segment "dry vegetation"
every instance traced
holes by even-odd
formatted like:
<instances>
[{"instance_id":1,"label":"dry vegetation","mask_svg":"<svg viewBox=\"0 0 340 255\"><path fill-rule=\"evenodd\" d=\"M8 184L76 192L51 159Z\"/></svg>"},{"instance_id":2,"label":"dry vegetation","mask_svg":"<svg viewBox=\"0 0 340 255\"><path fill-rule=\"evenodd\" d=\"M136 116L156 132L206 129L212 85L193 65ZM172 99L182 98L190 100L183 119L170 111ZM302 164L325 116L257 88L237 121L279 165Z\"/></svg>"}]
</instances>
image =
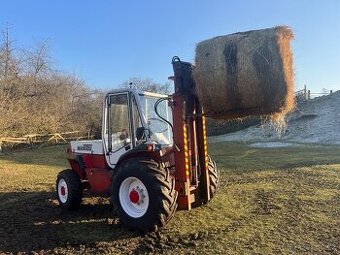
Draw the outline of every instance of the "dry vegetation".
<instances>
[{"instance_id":1,"label":"dry vegetation","mask_svg":"<svg viewBox=\"0 0 340 255\"><path fill-rule=\"evenodd\" d=\"M58 71L51 56L47 42L39 42L30 48L22 48L10 38L9 29L3 31L0 39L0 136L18 136L35 133L39 134L70 131L77 130L83 132L90 131L94 132L100 126L100 114L102 93L99 91L91 91L84 83L84 82L75 76Z\"/></svg>"},{"instance_id":2,"label":"dry vegetation","mask_svg":"<svg viewBox=\"0 0 340 255\"><path fill-rule=\"evenodd\" d=\"M329 146L304 146L291 148L269 149L258 149L235 143L217 143L210 146L211 154L216 160L222 172L221 184L219 192L210 204L190 211L179 211L166 228L157 233L143 235L123 229L112 212L107 199L86 198L80 210L64 213L58 207L53 193L56 173L67 166L64 156L64 146L56 146L4 155L0 156L0 252L29 252L77 254L89 253L136 254L154 253L175 254L333 254L340 254L340 148Z\"/></svg>"},{"instance_id":3,"label":"dry vegetation","mask_svg":"<svg viewBox=\"0 0 340 255\"><path fill-rule=\"evenodd\" d=\"M0 36L0 137L17 137L29 134L39 134L74 131L79 131L82 133L89 133L93 135L100 134L102 99L104 92L102 91L90 89L83 81L76 76L59 71L56 66L47 42L42 41L29 48L22 48L15 40L11 39L9 29L5 29ZM117 86L126 87L134 87L153 91L164 92L170 92L169 83L161 84L156 83L149 79L144 79L135 77Z\"/></svg>"}]
</instances>

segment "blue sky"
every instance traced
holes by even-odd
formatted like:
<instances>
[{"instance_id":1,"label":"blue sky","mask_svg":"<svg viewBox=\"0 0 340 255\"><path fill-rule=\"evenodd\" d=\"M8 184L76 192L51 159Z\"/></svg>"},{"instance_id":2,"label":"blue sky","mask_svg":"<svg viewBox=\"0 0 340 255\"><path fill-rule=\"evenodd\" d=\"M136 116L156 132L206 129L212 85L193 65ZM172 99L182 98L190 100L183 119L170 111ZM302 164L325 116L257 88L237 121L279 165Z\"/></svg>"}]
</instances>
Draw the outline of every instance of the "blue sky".
<instances>
[{"instance_id":1,"label":"blue sky","mask_svg":"<svg viewBox=\"0 0 340 255\"><path fill-rule=\"evenodd\" d=\"M306 84L313 92L320 92L321 88L340 89L340 0L303 0L271 1L267 0L213 1L192 0L152 1L85 1L58 0L53 1L41 0L32 1L2 0L0 8L0 29L5 28L7 23L11 25L11 36L20 46L29 47L39 40L48 40L52 54L56 60L56 66L60 69L77 75L86 81L89 86L99 88L112 88L134 76L150 78L158 82L166 82L168 76L172 74L171 59L176 54L184 60L193 61L195 46L199 41L216 36L247 30L264 28L282 24L291 26L295 33L295 39L292 44L294 52L296 80L296 88L301 88Z\"/></svg>"}]
</instances>

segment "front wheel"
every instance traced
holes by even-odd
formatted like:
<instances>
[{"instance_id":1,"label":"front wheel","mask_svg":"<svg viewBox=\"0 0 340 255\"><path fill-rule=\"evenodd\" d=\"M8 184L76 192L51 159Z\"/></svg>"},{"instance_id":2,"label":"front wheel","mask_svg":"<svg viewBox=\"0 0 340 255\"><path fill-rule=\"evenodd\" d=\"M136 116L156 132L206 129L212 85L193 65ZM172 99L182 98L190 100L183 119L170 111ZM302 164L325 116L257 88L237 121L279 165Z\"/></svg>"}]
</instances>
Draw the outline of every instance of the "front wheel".
<instances>
[{"instance_id":1,"label":"front wheel","mask_svg":"<svg viewBox=\"0 0 340 255\"><path fill-rule=\"evenodd\" d=\"M170 175L168 170L162 167L162 165L152 160L139 158L137 159L131 159L124 162L119 166L112 180L112 191L111 198L116 210L121 223L129 228L139 230L144 232L153 231L165 225L172 217L177 207L176 201L178 193L175 189L175 179Z\"/></svg>"}]
</instances>

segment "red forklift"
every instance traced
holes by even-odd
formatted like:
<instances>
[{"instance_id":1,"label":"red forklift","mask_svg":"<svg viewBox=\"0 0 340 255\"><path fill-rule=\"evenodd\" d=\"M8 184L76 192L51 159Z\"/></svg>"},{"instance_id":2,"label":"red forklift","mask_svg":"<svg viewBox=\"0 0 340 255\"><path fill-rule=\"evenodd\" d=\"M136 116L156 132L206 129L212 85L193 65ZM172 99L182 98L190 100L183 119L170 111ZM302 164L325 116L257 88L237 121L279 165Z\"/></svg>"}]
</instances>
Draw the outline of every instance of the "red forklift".
<instances>
[{"instance_id":1,"label":"red forklift","mask_svg":"<svg viewBox=\"0 0 340 255\"><path fill-rule=\"evenodd\" d=\"M58 175L56 183L56 191L60 206L65 209L77 209L81 203L84 191L99 196L110 196L113 205L122 224L129 228L140 230L144 232L154 231L163 226L171 219L177 209L188 210L209 202L215 194L219 180L219 172L215 163L208 154L207 145L206 122L202 107L196 93L196 87L192 75L192 71L194 67L191 63L181 61L178 57L173 57L172 62L174 73L173 78L176 92L170 96L130 89L122 89L107 93L104 100L103 107L102 140L72 141L67 150L67 156L71 169L61 171Z\"/></svg>"}]
</instances>

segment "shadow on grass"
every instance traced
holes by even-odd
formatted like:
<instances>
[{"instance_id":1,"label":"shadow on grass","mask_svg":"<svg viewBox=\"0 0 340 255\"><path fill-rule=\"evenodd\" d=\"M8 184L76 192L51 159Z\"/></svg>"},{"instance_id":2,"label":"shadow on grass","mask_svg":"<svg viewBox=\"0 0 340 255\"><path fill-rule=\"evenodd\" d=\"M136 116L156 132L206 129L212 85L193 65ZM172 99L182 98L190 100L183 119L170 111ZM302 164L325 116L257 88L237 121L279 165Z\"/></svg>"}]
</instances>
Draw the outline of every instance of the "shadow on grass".
<instances>
[{"instance_id":1,"label":"shadow on grass","mask_svg":"<svg viewBox=\"0 0 340 255\"><path fill-rule=\"evenodd\" d=\"M63 247L67 245L76 246L82 244L92 244L98 241L117 241L140 236L140 233L129 231L121 227L116 218L112 208L108 203L104 204L88 204L82 205L78 210L72 211L64 211L59 208L55 200L50 199L54 197L54 193L50 192L14 192L10 193L0 193L0 252L11 252L16 253L21 251L26 252L34 250L50 250L59 247Z\"/></svg>"}]
</instances>

